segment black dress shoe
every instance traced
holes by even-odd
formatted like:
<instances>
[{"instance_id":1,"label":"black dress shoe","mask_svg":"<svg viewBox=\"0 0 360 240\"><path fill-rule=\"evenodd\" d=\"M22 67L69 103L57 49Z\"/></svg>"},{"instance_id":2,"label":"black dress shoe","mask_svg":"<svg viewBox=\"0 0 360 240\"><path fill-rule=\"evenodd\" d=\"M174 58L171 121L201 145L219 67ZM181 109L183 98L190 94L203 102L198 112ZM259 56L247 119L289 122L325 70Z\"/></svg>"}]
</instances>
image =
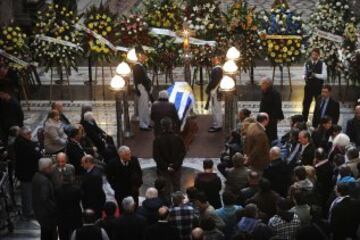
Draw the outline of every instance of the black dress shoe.
<instances>
[{"instance_id":1,"label":"black dress shoe","mask_svg":"<svg viewBox=\"0 0 360 240\"><path fill-rule=\"evenodd\" d=\"M212 128L209 128L208 132L213 133L221 131L222 130L221 126L220 128L210 127Z\"/></svg>"},{"instance_id":2,"label":"black dress shoe","mask_svg":"<svg viewBox=\"0 0 360 240\"><path fill-rule=\"evenodd\" d=\"M151 131L151 129L149 128L144 128L140 127L140 130L143 131Z\"/></svg>"}]
</instances>

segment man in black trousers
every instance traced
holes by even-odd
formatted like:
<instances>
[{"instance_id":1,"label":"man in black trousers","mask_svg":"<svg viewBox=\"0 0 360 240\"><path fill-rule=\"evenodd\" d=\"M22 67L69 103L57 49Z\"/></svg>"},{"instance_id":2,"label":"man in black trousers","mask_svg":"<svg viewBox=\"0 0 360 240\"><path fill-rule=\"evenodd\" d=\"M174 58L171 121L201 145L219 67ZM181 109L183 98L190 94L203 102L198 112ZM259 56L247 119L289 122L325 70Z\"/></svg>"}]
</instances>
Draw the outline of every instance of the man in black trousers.
<instances>
[{"instance_id":1,"label":"man in black trousers","mask_svg":"<svg viewBox=\"0 0 360 240\"><path fill-rule=\"evenodd\" d=\"M172 131L172 122L170 118L165 118L161 120L162 135L156 137L153 143L153 157L157 165L157 172L159 177L164 177L167 181L167 194L180 190L181 167L186 153L185 145L181 137L176 134Z\"/></svg>"},{"instance_id":2,"label":"man in black trousers","mask_svg":"<svg viewBox=\"0 0 360 240\"><path fill-rule=\"evenodd\" d=\"M313 119L312 123L313 127L317 128L320 122L320 119L324 117L325 116L331 117L332 122L333 124L337 124L339 119L340 111L339 102L335 101L331 96L331 92L332 88L330 85L326 84L322 87L321 92L321 97L317 100L316 105L314 111Z\"/></svg>"},{"instance_id":3,"label":"man in black trousers","mask_svg":"<svg viewBox=\"0 0 360 240\"><path fill-rule=\"evenodd\" d=\"M85 155L82 159L82 166L86 172L83 177L81 188L83 192L82 204L85 209L91 209L94 211L97 218L101 218L101 212L103 208L105 201L105 194L102 187L103 183L103 170L95 165L93 156L89 155Z\"/></svg>"},{"instance_id":4,"label":"man in black trousers","mask_svg":"<svg viewBox=\"0 0 360 240\"><path fill-rule=\"evenodd\" d=\"M317 100L321 92L322 86L324 81L327 77L327 67L325 63L320 59L320 51L318 48L314 48L311 53L311 59L305 63L303 77L306 83L304 90L303 109L302 113L305 122L307 122L309 113L310 106L313 99Z\"/></svg>"},{"instance_id":5,"label":"man in black trousers","mask_svg":"<svg viewBox=\"0 0 360 240\"><path fill-rule=\"evenodd\" d=\"M39 161L39 171L35 173L35 174L32 180L32 203L35 216L36 220L39 222L41 230L41 240L57 240L57 208L56 204L54 188L52 183L50 179L50 175L52 170L52 160L49 158L41 158Z\"/></svg>"},{"instance_id":6,"label":"man in black trousers","mask_svg":"<svg viewBox=\"0 0 360 240\"><path fill-rule=\"evenodd\" d=\"M264 112L268 114L269 118L269 123L266 129L266 133L268 137L270 143L277 139L277 122L285 118L282 109L282 102L281 95L273 87L272 82L269 78L265 77L260 82L260 86L262 93L262 97L261 99L259 112Z\"/></svg>"},{"instance_id":7,"label":"man in black trousers","mask_svg":"<svg viewBox=\"0 0 360 240\"><path fill-rule=\"evenodd\" d=\"M142 178L142 171L137 157L132 156L130 148L126 146L121 146L118 150L118 155L113 159L109 163L106 168L106 175L109 182L111 186L115 192L115 197L120 207L122 201L125 197L132 196L137 204L138 203L139 189L143 183Z\"/></svg>"}]
</instances>

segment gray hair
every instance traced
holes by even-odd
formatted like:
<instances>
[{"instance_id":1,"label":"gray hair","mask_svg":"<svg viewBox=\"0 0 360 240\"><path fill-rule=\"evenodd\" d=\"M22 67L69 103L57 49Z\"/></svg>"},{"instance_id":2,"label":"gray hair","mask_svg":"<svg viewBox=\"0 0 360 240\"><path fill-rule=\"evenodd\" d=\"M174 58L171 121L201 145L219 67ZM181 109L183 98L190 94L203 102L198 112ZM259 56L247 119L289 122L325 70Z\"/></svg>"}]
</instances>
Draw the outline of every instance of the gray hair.
<instances>
[{"instance_id":1,"label":"gray hair","mask_svg":"<svg viewBox=\"0 0 360 240\"><path fill-rule=\"evenodd\" d=\"M151 199L159 197L158 196L158 192L156 188L151 187L147 189L145 194L145 198L147 199Z\"/></svg>"},{"instance_id":2,"label":"gray hair","mask_svg":"<svg viewBox=\"0 0 360 240\"><path fill-rule=\"evenodd\" d=\"M165 90L163 90L159 92L159 97L157 98L162 99L169 99L169 96L167 91Z\"/></svg>"},{"instance_id":3,"label":"gray hair","mask_svg":"<svg viewBox=\"0 0 360 240\"><path fill-rule=\"evenodd\" d=\"M343 133L340 133L334 138L333 143L334 146L345 147L349 145L350 143L350 139L347 135Z\"/></svg>"},{"instance_id":4,"label":"gray hair","mask_svg":"<svg viewBox=\"0 0 360 240\"><path fill-rule=\"evenodd\" d=\"M49 158L40 158L38 164L38 169L39 171L43 171L46 168L52 165L52 160Z\"/></svg>"},{"instance_id":5,"label":"gray hair","mask_svg":"<svg viewBox=\"0 0 360 240\"><path fill-rule=\"evenodd\" d=\"M120 146L118 149L118 153L122 153L125 152L130 151L130 148L128 146L124 145Z\"/></svg>"},{"instance_id":6,"label":"gray hair","mask_svg":"<svg viewBox=\"0 0 360 240\"><path fill-rule=\"evenodd\" d=\"M95 119L94 116L93 112L89 111L85 113L84 114L84 120L87 121L91 121Z\"/></svg>"},{"instance_id":7,"label":"gray hair","mask_svg":"<svg viewBox=\"0 0 360 240\"><path fill-rule=\"evenodd\" d=\"M268 86L272 86L273 82L272 81L269 77L266 76L262 78L261 77L260 84L264 84L264 83L268 85Z\"/></svg>"},{"instance_id":8,"label":"gray hair","mask_svg":"<svg viewBox=\"0 0 360 240\"><path fill-rule=\"evenodd\" d=\"M129 196L125 198L122 201L122 207L125 212L130 213L128 212L133 212L135 209L135 202L133 198L134 197Z\"/></svg>"}]
</instances>

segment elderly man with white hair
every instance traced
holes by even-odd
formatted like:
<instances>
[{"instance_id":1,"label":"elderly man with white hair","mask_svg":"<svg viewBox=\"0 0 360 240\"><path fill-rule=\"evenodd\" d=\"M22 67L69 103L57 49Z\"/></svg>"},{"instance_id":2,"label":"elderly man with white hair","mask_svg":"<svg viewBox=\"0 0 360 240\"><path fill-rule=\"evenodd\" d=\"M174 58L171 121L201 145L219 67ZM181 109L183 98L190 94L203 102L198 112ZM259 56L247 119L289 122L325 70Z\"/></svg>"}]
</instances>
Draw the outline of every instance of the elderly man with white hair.
<instances>
[{"instance_id":1,"label":"elderly man with white hair","mask_svg":"<svg viewBox=\"0 0 360 240\"><path fill-rule=\"evenodd\" d=\"M142 171L137 157L133 156L129 147L125 146L121 146L118 150L118 154L109 162L106 168L106 175L109 182L111 186L115 192L115 197L119 205L120 205L123 199L128 196L132 196L135 200L136 203L138 203L139 189L143 183L142 178Z\"/></svg>"},{"instance_id":2,"label":"elderly man with white hair","mask_svg":"<svg viewBox=\"0 0 360 240\"><path fill-rule=\"evenodd\" d=\"M263 77L260 82L260 86L262 93L262 97L261 99L259 112L266 112L269 116L269 123L266 129L266 133L269 139L270 143L278 138L277 133L277 125L278 121L283 120L284 116L282 109L282 101L281 96L277 90L273 86L272 81L267 77Z\"/></svg>"},{"instance_id":3,"label":"elderly man with white hair","mask_svg":"<svg viewBox=\"0 0 360 240\"><path fill-rule=\"evenodd\" d=\"M122 210L122 214L119 219L116 220L115 224L114 233L114 237L111 239L120 239L143 240L145 236L146 221L143 217L138 215L135 211L136 207L136 203L133 198L130 196L123 199L121 203Z\"/></svg>"},{"instance_id":4,"label":"elderly man with white hair","mask_svg":"<svg viewBox=\"0 0 360 240\"><path fill-rule=\"evenodd\" d=\"M57 223L57 219L56 204L53 185L50 180L50 176L52 169L52 160L49 158L41 158L39 161L39 167L38 172L33 176L32 184L33 208L36 220L39 222L41 230L41 239L52 240L57 239L57 233L56 229Z\"/></svg>"},{"instance_id":5,"label":"elderly man with white hair","mask_svg":"<svg viewBox=\"0 0 360 240\"><path fill-rule=\"evenodd\" d=\"M162 199L158 197L158 192L156 188L151 187L146 190L145 197L146 199L142 202L142 206L137 210L137 214L138 214L144 217L149 225L152 224L156 223L158 215L158 209L164 205L164 203Z\"/></svg>"},{"instance_id":6,"label":"elderly man with white hair","mask_svg":"<svg viewBox=\"0 0 360 240\"><path fill-rule=\"evenodd\" d=\"M93 112L89 111L85 113L84 112L84 117L83 126L87 136L94 144L100 154L104 159L107 162L116 155L116 150L114 142L112 137L99 127L95 119Z\"/></svg>"},{"instance_id":7,"label":"elderly man with white hair","mask_svg":"<svg viewBox=\"0 0 360 240\"><path fill-rule=\"evenodd\" d=\"M151 120L153 121L154 125L154 133L156 137L162 133L161 129L161 125L160 123L163 118L168 117L172 120L173 126L173 131L178 132L180 128L180 120L175 106L173 103L169 102L169 98L167 90L163 90L159 92L159 95L158 100L153 103L151 110Z\"/></svg>"}]
</instances>

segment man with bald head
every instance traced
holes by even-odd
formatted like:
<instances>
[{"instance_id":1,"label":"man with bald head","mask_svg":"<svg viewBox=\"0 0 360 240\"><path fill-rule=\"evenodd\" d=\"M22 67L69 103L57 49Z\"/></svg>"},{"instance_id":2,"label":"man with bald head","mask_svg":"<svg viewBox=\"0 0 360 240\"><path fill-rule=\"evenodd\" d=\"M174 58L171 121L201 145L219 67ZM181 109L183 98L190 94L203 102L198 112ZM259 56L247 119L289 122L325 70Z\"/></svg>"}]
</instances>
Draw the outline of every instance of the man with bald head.
<instances>
[{"instance_id":1,"label":"man with bald head","mask_svg":"<svg viewBox=\"0 0 360 240\"><path fill-rule=\"evenodd\" d=\"M347 122L346 133L350 138L351 142L352 142L358 147L360 147L360 105L357 105L355 109L355 116Z\"/></svg>"},{"instance_id":2,"label":"man with bald head","mask_svg":"<svg viewBox=\"0 0 360 240\"><path fill-rule=\"evenodd\" d=\"M61 152L56 155L56 162L53 166L51 177L52 181L56 190L58 188L63 184L63 179L65 175L71 175L73 179L75 176L75 169L73 165L67 163L67 155L63 152Z\"/></svg>"},{"instance_id":3,"label":"man with bald head","mask_svg":"<svg viewBox=\"0 0 360 240\"><path fill-rule=\"evenodd\" d=\"M280 154L280 148L276 146L270 149L269 153L270 163L268 167L264 170L264 174L263 176L271 182L272 188L275 191L281 195L281 196L286 197L288 186L289 188L290 182L290 175L289 173L290 171L287 166L287 163L281 159Z\"/></svg>"},{"instance_id":4,"label":"man with bald head","mask_svg":"<svg viewBox=\"0 0 360 240\"><path fill-rule=\"evenodd\" d=\"M159 208L157 212L158 217L158 221L152 225L149 226L146 232L145 236L145 240L180 240L179 232L178 232L177 228L169 224L168 219L169 214L169 210L167 207L163 206L163 207Z\"/></svg>"},{"instance_id":5,"label":"man with bald head","mask_svg":"<svg viewBox=\"0 0 360 240\"><path fill-rule=\"evenodd\" d=\"M272 81L267 77L261 79L260 83L260 87L262 92L262 97L261 99L259 112L266 112L269 116L269 123L266 128L266 132L270 142L277 139L277 125L278 121L283 120L284 116L282 109L282 102L281 95L277 92L273 86Z\"/></svg>"}]
</instances>

